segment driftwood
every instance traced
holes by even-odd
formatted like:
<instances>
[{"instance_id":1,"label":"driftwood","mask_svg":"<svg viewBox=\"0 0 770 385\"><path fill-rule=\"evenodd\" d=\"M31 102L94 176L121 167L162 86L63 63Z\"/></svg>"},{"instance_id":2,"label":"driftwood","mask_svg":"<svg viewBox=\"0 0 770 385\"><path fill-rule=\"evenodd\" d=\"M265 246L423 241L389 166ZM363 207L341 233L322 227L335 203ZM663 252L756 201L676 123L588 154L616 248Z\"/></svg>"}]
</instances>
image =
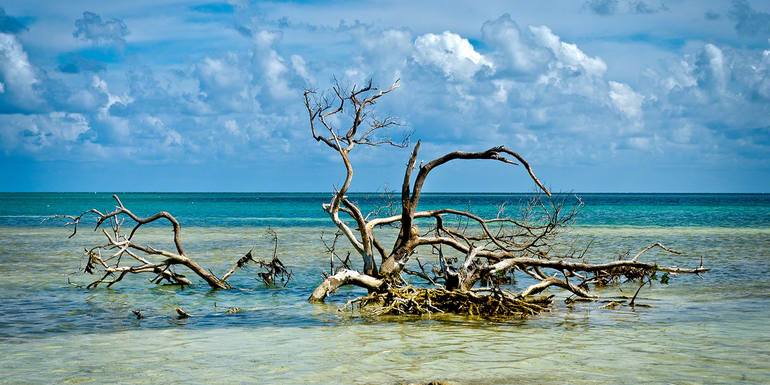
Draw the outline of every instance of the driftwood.
<instances>
[{"instance_id":1,"label":"driftwood","mask_svg":"<svg viewBox=\"0 0 770 385\"><path fill-rule=\"evenodd\" d=\"M271 227L266 230L267 235L271 237L273 244L273 250L271 259L267 261L260 259L255 259L253 255L253 248L245 255L237 260L233 267L222 276L222 280L226 281L231 276L237 271L251 263L263 269L257 274L266 286L275 286L276 282L280 282L281 286L285 287L294 275L277 257L278 245L278 238L277 234Z\"/></svg>"},{"instance_id":2,"label":"driftwood","mask_svg":"<svg viewBox=\"0 0 770 385\"><path fill-rule=\"evenodd\" d=\"M251 262L264 270L258 274L265 284L273 285L277 278L285 287L293 275L277 257L278 237L272 229L267 229L274 245L272 258L268 261L253 258L253 249L237 260L234 266L220 278L208 269L203 267L188 256L183 247L180 221L165 210L148 217L139 217L126 207L117 195L113 195L116 205L115 210L105 213L93 208L76 216L68 215L59 215L54 217L67 219L65 226L71 226L73 230L69 238L75 237L79 226L85 217L92 215L96 217L95 231L101 230L106 238L106 243L84 249L86 260L84 272L88 274L95 274L101 277L88 284L87 289L95 288L102 284L109 287L119 282L128 274L150 273L155 275L150 281L157 284L164 282L181 285L189 285L193 283L185 276L175 271L175 266L182 266L190 270L206 282L212 289L230 289L228 279L237 271ZM137 242L136 237L141 227L158 220L165 220L172 226L174 251L159 249ZM123 229L127 220L134 225L127 234ZM109 223L109 229L103 228L105 223Z\"/></svg>"},{"instance_id":3,"label":"driftwood","mask_svg":"<svg viewBox=\"0 0 770 385\"><path fill-rule=\"evenodd\" d=\"M508 317L517 317L521 318L537 314L547 310L551 305L553 296L518 296L503 290L492 290L487 292L452 290L441 288L424 288L412 286L404 286L384 291L375 291L366 296L352 300L348 304L357 304L364 314L373 315L414 315L437 314L462 314L487 318Z\"/></svg>"},{"instance_id":4,"label":"driftwood","mask_svg":"<svg viewBox=\"0 0 770 385\"><path fill-rule=\"evenodd\" d=\"M179 307L175 308L175 310L177 315L177 319L185 319L190 317L190 314L186 312L186 311Z\"/></svg>"},{"instance_id":5,"label":"driftwood","mask_svg":"<svg viewBox=\"0 0 770 385\"><path fill-rule=\"evenodd\" d=\"M312 138L339 154L345 173L344 180L323 208L338 231L333 243L324 242L330 255L331 271L310 295L309 302L320 302L343 285L354 285L367 289L369 295L355 302L361 305L377 304L384 313L418 313L436 311L453 311L468 314L480 295L476 291L483 288L489 296L497 296L527 303L536 295L552 287L562 289L577 297L596 298L591 286L604 286L619 282L622 277L645 284L656 278L657 271L665 274L665 280L676 274L700 274L709 270L702 265L694 268L681 268L640 261L641 256L654 249L680 254L658 243L645 247L632 257L605 263L592 263L585 260L587 248L561 254L557 235L572 222L580 202L571 210L565 210L564 205L554 201L549 190L540 180L527 160L520 154L502 145L477 152L454 151L417 165L420 141L414 146L408 159L401 188L399 213L383 216L380 209L366 215L347 195L354 173L350 155L354 148L387 145L402 148L408 146L408 135L396 142L382 132L401 125L393 117L377 118L370 107L399 87L398 81L382 91L368 82L365 86L347 89L336 82L327 93L305 90L304 97ZM468 210L449 209L419 210L421 192L432 171L446 164L461 160L488 160L522 167L541 194L534 198L519 218L508 216L503 208L494 218L483 218ZM335 247L340 236L346 239L361 259L361 271L351 268L348 255L344 260L336 254ZM510 280L515 273L524 274L536 282L518 293L502 292L500 285ZM393 227L399 232L395 242L387 246L378 237L381 229ZM415 288L404 279L404 274L422 279L433 290ZM433 302L452 303L445 298L464 298L448 308L429 304L428 297ZM408 261L414 257L420 270L408 269ZM335 259L343 265L335 269ZM494 297L480 300L494 302ZM424 263L420 258L434 260ZM520 314L531 314L528 309Z\"/></svg>"}]
</instances>

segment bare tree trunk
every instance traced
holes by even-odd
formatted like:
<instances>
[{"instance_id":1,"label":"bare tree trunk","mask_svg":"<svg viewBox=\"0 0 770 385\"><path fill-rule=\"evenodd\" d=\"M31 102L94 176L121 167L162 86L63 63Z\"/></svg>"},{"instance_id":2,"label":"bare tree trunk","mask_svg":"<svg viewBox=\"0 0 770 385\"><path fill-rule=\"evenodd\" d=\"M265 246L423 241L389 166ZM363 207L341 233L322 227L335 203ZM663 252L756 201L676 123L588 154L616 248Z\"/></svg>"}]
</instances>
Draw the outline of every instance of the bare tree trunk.
<instances>
[{"instance_id":1,"label":"bare tree trunk","mask_svg":"<svg viewBox=\"0 0 770 385\"><path fill-rule=\"evenodd\" d=\"M351 270L342 270L328 277L314 290L308 300L312 303L316 303L323 302L326 297L334 292L340 287L346 285L355 285L373 291L378 290L383 284L382 280Z\"/></svg>"},{"instance_id":2,"label":"bare tree trunk","mask_svg":"<svg viewBox=\"0 0 770 385\"><path fill-rule=\"evenodd\" d=\"M576 208L565 213L561 204L553 202L551 194L522 155L504 146L499 146L476 152L454 151L417 166L421 142L417 142L408 159L401 188L401 214L379 217L377 211L364 215L358 206L345 196L352 182L353 168L349 153L359 145L372 146L383 145L406 146L378 136L383 129L399 125L394 119L376 120L369 108L380 98L396 89L398 81L384 91L378 91L370 81L362 89L354 85L349 92L336 83L329 94L319 96L313 91L307 90L304 96L313 138L340 154L346 172L344 181L329 203L324 206L337 228L363 258L363 273L355 272L344 262L345 269L334 271L320 284L309 298L310 302L320 302L341 286L354 285L368 289L371 294L362 303L397 301L387 306L393 311L431 311L430 299L446 301L442 306L457 306L473 314L478 307L501 306L509 310L534 309L540 306L521 302L521 298L533 296L552 287L560 288L578 296L591 298L590 285L601 285L618 280L622 276L629 280L651 281L657 271L666 274L700 274L709 270L702 265L697 268L680 268L642 262L638 258L655 248L672 253L677 253L658 243L645 247L632 258L597 264L585 262L584 257L587 247L582 254L554 255L559 245L556 240L561 229L571 223L577 212ZM534 184L544 195L532 200L520 218L507 217L503 207L495 218L483 218L471 212L447 208L438 210L418 211L422 189L433 169L457 160L490 160L523 167ZM537 281L516 296L501 290L499 286L506 276L520 271ZM438 265L427 266L418 259L419 272L407 269L410 257L429 247L438 258ZM384 226L399 226L398 235L390 251L386 252L375 232ZM434 287L443 282L446 289L413 290L402 277L404 273L421 278ZM443 247L465 256L459 266L453 266L444 255ZM474 290L480 281L489 285L490 297L480 299ZM414 222L419 217L433 222L427 229L418 229ZM357 224L356 230L349 227L340 215L346 215ZM458 226L447 226L445 216L457 219ZM378 270L374 258L374 249L380 254L382 261ZM348 128L341 130L338 125L351 115ZM326 132L321 135L316 129L318 123ZM333 246L327 249L335 256Z\"/></svg>"}]
</instances>

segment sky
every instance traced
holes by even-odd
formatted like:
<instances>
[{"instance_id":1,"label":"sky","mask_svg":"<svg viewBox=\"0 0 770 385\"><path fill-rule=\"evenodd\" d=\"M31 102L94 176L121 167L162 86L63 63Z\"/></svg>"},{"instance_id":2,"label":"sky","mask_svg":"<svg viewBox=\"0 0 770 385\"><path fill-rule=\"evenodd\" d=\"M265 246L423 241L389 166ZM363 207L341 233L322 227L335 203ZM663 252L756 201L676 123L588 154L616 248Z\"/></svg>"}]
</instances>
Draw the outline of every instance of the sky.
<instances>
[{"instance_id":1,"label":"sky","mask_svg":"<svg viewBox=\"0 0 770 385\"><path fill-rule=\"evenodd\" d=\"M347 87L372 81L382 88L399 79L400 87L375 106L374 117L394 116L400 123L389 135L422 140L421 162L454 150L476 151L503 144L524 155L551 190L569 192L770 192L770 1L611 0L529 1L339 1L187 1L175 0L83 1L0 0L0 191L329 191L341 182L342 167L337 154L311 137L302 95L305 89L326 91L334 78ZM535 188L521 168L486 161L466 161L441 167L426 184L425 191L528 192ZM352 191L398 190L410 149L356 147Z\"/></svg>"}]
</instances>

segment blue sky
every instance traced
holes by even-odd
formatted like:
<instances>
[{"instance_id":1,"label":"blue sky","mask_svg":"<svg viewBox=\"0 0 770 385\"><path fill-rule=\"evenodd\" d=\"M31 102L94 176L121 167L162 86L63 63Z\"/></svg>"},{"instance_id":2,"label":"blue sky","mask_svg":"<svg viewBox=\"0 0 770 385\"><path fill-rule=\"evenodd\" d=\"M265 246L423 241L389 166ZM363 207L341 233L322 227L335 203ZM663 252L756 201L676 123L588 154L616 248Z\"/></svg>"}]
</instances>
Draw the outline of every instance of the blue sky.
<instances>
[{"instance_id":1,"label":"blue sky","mask_svg":"<svg viewBox=\"0 0 770 385\"><path fill-rule=\"evenodd\" d=\"M422 160L456 149L473 150L504 144L527 156L546 184L558 191L613 192L770 192L770 1L608 0L519 2L396 1L292 2L140 0L130 1L0 1L0 191L330 191L343 171L333 152L311 139L302 100L304 88L325 89L334 75L345 84L361 83L371 76L381 86L401 78L401 87L377 106L379 115L394 115L423 142ZM431 191L533 191L522 170L477 161L453 165L438 172L425 188ZM357 170L353 190L363 191L398 187L409 150L359 148L353 159Z\"/></svg>"}]
</instances>

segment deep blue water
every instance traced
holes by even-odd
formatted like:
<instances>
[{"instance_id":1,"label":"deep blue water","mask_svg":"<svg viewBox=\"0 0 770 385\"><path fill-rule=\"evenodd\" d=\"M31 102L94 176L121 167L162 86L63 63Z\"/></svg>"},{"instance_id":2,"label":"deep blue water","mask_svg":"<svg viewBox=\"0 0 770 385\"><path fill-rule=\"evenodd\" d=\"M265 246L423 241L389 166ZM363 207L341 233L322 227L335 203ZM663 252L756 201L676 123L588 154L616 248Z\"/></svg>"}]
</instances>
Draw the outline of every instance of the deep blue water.
<instances>
[{"instance_id":1,"label":"deep blue water","mask_svg":"<svg viewBox=\"0 0 770 385\"><path fill-rule=\"evenodd\" d=\"M556 195L555 200L573 204L577 195L584 203L576 224L590 226L674 226L697 227L770 227L770 194L578 194ZM328 220L320 205L328 200L331 194L323 193L124 193L119 195L125 205L139 215L148 215L161 210L169 211L187 226L260 226L287 227L328 225ZM115 206L109 193L0 193L0 226L32 226L61 224L56 222L42 222L45 217L55 214L75 214L92 207L107 211ZM506 204L510 212L525 204L530 194L461 194L430 193L422 195L421 209L445 207L468 208L485 216L494 216L500 204ZM384 196L376 193L359 193L350 195L366 211L384 202Z\"/></svg>"}]
</instances>

